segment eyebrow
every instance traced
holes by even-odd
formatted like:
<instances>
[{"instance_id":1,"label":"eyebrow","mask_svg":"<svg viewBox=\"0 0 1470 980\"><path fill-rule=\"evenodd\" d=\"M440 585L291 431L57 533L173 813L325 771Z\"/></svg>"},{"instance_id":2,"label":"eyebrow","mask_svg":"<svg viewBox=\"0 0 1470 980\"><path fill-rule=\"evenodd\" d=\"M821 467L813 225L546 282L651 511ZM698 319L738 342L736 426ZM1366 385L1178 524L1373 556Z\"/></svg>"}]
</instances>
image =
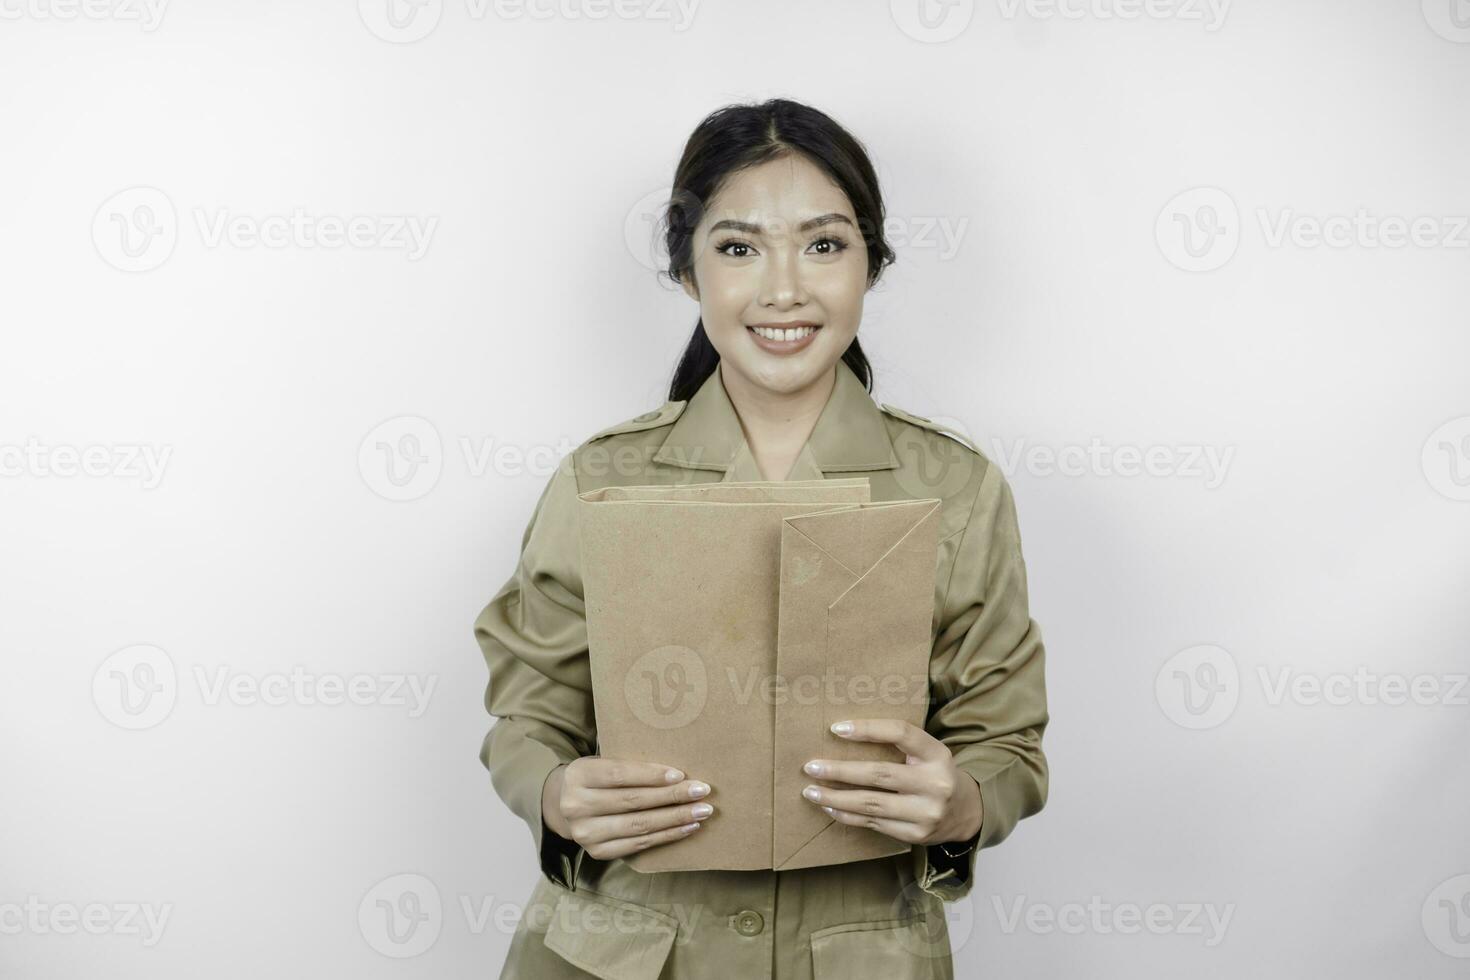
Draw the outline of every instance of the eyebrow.
<instances>
[{"instance_id":1,"label":"eyebrow","mask_svg":"<svg viewBox=\"0 0 1470 980\"><path fill-rule=\"evenodd\" d=\"M736 219L723 219L710 227L709 234L726 228L755 235L764 235L764 229L761 225ZM803 221L797 229L800 233L829 224L842 223L852 226L852 222L844 215L836 213L829 213Z\"/></svg>"}]
</instances>

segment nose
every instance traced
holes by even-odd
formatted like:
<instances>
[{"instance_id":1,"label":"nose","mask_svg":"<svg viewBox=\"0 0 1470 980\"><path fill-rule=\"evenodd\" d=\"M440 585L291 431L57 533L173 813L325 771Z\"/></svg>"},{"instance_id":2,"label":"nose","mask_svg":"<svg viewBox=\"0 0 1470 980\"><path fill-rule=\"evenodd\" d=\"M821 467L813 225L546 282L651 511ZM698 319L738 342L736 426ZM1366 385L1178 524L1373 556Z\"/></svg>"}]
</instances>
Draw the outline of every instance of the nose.
<instances>
[{"instance_id":1,"label":"nose","mask_svg":"<svg viewBox=\"0 0 1470 980\"><path fill-rule=\"evenodd\" d=\"M802 275L800 256L789 250L775 250L766 266L762 282L760 300L761 306L781 310L786 310L803 305L808 301Z\"/></svg>"}]
</instances>

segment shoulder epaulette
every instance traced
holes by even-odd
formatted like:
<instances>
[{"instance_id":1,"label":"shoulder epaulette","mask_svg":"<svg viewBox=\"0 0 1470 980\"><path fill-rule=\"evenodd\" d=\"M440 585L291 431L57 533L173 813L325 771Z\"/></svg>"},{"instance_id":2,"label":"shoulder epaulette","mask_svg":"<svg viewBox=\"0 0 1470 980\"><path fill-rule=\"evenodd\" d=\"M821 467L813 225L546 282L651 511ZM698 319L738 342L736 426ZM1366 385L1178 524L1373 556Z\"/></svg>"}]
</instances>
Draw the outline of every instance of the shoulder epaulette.
<instances>
[{"instance_id":1,"label":"shoulder epaulette","mask_svg":"<svg viewBox=\"0 0 1470 980\"><path fill-rule=\"evenodd\" d=\"M918 416L891 405L885 403L880 406L882 410L895 417L946 436L958 442L972 451L979 453L978 448L970 442L968 438L950 427L942 425L922 416Z\"/></svg>"},{"instance_id":2,"label":"shoulder epaulette","mask_svg":"<svg viewBox=\"0 0 1470 980\"><path fill-rule=\"evenodd\" d=\"M659 408L607 428L597 433L587 440L591 442L614 434L640 431L671 423L677 419L688 403L682 400L667 402Z\"/></svg>"}]
</instances>

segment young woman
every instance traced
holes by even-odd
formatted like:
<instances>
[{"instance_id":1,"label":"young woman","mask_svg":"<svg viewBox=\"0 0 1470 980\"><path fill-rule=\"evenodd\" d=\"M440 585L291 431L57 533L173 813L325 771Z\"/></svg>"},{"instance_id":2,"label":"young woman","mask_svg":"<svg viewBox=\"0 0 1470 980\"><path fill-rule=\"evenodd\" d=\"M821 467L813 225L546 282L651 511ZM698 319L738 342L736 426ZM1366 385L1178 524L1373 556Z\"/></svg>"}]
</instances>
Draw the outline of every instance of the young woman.
<instances>
[{"instance_id":1,"label":"young woman","mask_svg":"<svg viewBox=\"0 0 1470 980\"><path fill-rule=\"evenodd\" d=\"M928 421L870 399L871 371L857 339L865 294L894 257L883 236L884 208L874 171L861 145L826 114L789 100L719 109L694 130L678 166L665 229L671 275L699 305L700 318L662 407L602 431L568 454L544 490L524 536L518 568L474 623L490 673L485 706L497 719L480 753L497 792L530 829L543 871L515 931L503 977L697 978L939 978L953 975L945 905L970 893L977 851L998 843L1046 801L1044 648L1030 612L1013 495L1001 472L979 452ZM897 745L906 764L808 761L804 771L850 787L803 793L835 821L871 828L912 846L902 856L790 871L696 871L639 874L621 859L680 839L721 818L719 775L597 756L576 514L577 493L603 486L839 478L868 477L874 501L935 497L942 500L928 716L924 729L891 719L858 720L841 736Z\"/></svg>"}]
</instances>

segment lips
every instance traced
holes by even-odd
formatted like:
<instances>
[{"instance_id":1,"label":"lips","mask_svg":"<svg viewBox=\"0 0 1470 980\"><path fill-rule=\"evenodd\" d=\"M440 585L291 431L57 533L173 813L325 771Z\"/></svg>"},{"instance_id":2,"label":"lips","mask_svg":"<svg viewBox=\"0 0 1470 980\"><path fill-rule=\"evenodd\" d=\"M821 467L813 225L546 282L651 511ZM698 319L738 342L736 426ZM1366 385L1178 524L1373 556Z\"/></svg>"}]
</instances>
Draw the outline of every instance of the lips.
<instances>
[{"instance_id":1,"label":"lips","mask_svg":"<svg viewBox=\"0 0 1470 980\"><path fill-rule=\"evenodd\" d=\"M776 354L792 354L808 347L821 329L821 325L808 321L790 321L788 322L772 322L746 326L749 334L758 346L768 352ZM803 336L796 336L789 340L785 339L778 340L762 335L758 332L757 327L785 331L790 330L794 331L806 328Z\"/></svg>"}]
</instances>

